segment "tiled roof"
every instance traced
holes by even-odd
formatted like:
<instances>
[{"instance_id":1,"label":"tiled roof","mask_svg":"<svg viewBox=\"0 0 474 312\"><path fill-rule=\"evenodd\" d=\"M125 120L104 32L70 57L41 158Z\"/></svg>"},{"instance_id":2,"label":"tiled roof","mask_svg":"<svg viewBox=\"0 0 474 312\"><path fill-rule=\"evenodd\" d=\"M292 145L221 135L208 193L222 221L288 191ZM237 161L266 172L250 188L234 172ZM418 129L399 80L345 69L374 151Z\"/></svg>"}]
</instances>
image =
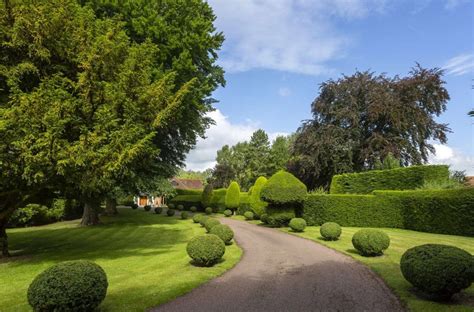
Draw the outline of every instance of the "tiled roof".
<instances>
[{"instance_id":1,"label":"tiled roof","mask_svg":"<svg viewBox=\"0 0 474 312\"><path fill-rule=\"evenodd\" d=\"M202 181L197 179L184 179L174 178L171 180L174 187L178 189L203 189L204 186Z\"/></svg>"}]
</instances>

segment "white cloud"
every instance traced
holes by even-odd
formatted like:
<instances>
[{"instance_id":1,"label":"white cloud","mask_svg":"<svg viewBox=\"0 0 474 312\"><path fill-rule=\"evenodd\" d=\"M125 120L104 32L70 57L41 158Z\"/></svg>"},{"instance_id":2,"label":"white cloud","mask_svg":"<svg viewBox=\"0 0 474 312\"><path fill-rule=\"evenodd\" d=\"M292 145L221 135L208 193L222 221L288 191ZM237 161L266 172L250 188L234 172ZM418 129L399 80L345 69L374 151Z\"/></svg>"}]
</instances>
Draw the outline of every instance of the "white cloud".
<instances>
[{"instance_id":1,"label":"white cloud","mask_svg":"<svg viewBox=\"0 0 474 312\"><path fill-rule=\"evenodd\" d=\"M446 70L447 74L453 75L457 76L472 73L474 70L474 54L461 54L448 60L444 66L443 67L444 70Z\"/></svg>"},{"instance_id":2,"label":"white cloud","mask_svg":"<svg viewBox=\"0 0 474 312\"><path fill-rule=\"evenodd\" d=\"M445 164L450 165L452 170L465 170L467 175L474 175L474 156L465 154L458 150L452 148L446 145L437 144L433 144L436 150L436 154L429 157L429 163L436 164Z\"/></svg>"},{"instance_id":3,"label":"white cloud","mask_svg":"<svg viewBox=\"0 0 474 312\"><path fill-rule=\"evenodd\" d=\"M217 29L224 32L226 39L221 56L221 63L227 71L234 72L245 71L253 69L268 69L314 75L333 72L327 64L330 61L344 56L346 48L350 42L350 38L337 32L332 18L337 17L347 19L362 18L373 12L382 12L385 7L386 0L227 0L208 0L217 15Z\"/></svg>"},{"instance_id":4,"label":"white cloud","mask_svg":"<svg viewBox=\"0 0 474 312\"><path fill-rule=\"evenodd\" d=\"M446 0L445 7L446 9L450 10L454 9L462 4L467 3L471 0Z\"/></svg>"},{"instance_id":5,"label":"white cloud","mask_svg":"<svg viewBox=\"0 0 474 312\"><path fill-rule=\"evenodd\" d=\"M289 88L285 87L281 87L280 89L279 87L278 93L280 96L285 97L286 97L291 95L291 90Z\"/></svg>"}]
</instances>

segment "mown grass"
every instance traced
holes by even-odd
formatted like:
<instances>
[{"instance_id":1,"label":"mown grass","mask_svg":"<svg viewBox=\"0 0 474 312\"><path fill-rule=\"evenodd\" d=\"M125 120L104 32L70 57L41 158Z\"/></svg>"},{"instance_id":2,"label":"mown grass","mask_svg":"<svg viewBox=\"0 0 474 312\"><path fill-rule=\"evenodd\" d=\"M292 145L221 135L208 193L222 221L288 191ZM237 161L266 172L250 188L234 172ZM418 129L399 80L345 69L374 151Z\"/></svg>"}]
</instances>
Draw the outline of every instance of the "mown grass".
<instances>
[{"instance_id":1,"label":"mown grass","mask_svg":"<svg viewBox=\"0 0 474 312\"><path fill-rule=\"evenodd\" d=\"M191 219L181 220L177 217L169 217L139 210L123 208L117 217L102 217L103 224L95 227L78 227L78 221L61 222L47 226L8 230L11 250L14 256L8 260L0 260L0 311L30 311L26 296L28 286L36 275L57 262L82 259L94 261L103 267L108 276L109 286L106 298L100 307L100 311L143 311L147 308L159 305L186 293L207 281L223 273L235 265L240 259L242 252L236 244L227 247L223 262L209 268L192 266L186 252L186 244L193 236L206 233L205 229L194 223Z\"/></svg>"}]
</instances>

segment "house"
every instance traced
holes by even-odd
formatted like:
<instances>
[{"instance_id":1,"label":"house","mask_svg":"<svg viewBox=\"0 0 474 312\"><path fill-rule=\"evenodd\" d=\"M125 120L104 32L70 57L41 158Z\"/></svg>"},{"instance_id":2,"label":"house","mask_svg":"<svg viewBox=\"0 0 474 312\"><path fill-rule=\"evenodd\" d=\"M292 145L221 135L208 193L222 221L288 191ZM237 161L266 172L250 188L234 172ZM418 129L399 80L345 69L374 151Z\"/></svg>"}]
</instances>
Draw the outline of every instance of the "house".
<instances>
[{"instance_id":1,"label":"house","mask_svg":"<svg viewBox=\"0 0 474 312\"><path fill-rule=\"evenodd\" d=\"M474 187L474 176L467 176L465 179L466 183L464 183L468 186L470 186Z\"/></svg>"},{"instance_id":2,"label":"house","mask_svg":"<svg viewBox=\"0 0 474 312\"><path fill-rule=\"evenodd\" d=\"M172 178L170 182L175 189L180 190L192 190L203 189L204 187L203 181L196 179L188 179ZM154 206L163 206L166 202L164 196L155 196L147 194L141 194L134 197L134 201L139 207L143 207L147 205Z\"/></svg>"}]
</instances>

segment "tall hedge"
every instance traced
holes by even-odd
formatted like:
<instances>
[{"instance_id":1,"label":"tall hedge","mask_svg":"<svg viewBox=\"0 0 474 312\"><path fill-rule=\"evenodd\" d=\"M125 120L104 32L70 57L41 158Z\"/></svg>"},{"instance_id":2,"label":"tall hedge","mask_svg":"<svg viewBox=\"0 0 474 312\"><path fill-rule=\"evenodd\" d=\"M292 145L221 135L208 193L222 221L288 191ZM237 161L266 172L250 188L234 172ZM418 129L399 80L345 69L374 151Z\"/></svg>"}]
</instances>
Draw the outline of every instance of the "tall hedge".
<instances>
[{"instance_id":1,"label":"tall hedge","mask_svg":"<svg viewBox=\"0 0 474 312\"><path fill-rule=\"evenodd\" d=\"M257 215L260 216L265 213L265 208L268 204L260 198L261 191L263 186L267 183L268 179L262 176L257 179L254 185L251 190L253 191L249 192L249 201L251 210Z\"/></svg>"},{"instance_id":2,"label":"tall hedge","mask_svg":"<svg viewBox=\"0 0 474 312\"><path fill-rule=\"evenodd\" d=\"M217 189L213 190L212 197L211 196L210 206L214 208L225 209L225 198L227 191L227 189L223 188L219 188L221 189Z\"/></svg>"},{"instance_id":3,"label":"tall hedge","mask_svg":"<svg viewBox=\"0 0 474 312\"><path fill-rule=\"evenodd\" d=\"M320 225L326 222L336 222L343 226L372 227L387 227L407 229L426 232L470 236L474 236L474 188L465 188L463 189L403 191L377 191L372 195L333 194L329 195L308 195L303 205L303 216L309 225Z\"/></svg>"},{"instance_id":4,"label":"tall hedge","mask_svg":"<svg viewBox=\"0 0 474 312\"><path fill-rule=\"evenodd\" d=\"M210 183L206 185L201 195L201 203L203 207L207 207L211 205L211 202L213 194L213 187Z\"/></svg>"},{"instance_id":5,"label":"tall hedge","mask_svg":"<svg viewBox=\"0 0 474 312\"><path fill-rule=\"evenodd\" d=\"M302 203L305 198L307 194L307 189L305 185L298 179L290 173L282 170L273 175L263 186L261 190L260 197L265 201L272 205L289 205Z\"/></svg>"},{"instance_id":6,"label":"tall hedge","mask_svg":"<svg viewBox=\"0 0 474 312\"><path fill-rule=\"evenodd\" d=\"M176 193L179 195L201 195L203 192L203 190L201 189L176 189Z\"/></svg>"},{"instance_id":7,"label":"tall hedge","mask_svg":"<svg viewBox=\"0 0 474 312\"><path fill-rule=\"evenodd\" d=\"M225 197L225 204L226 208L231 209L235 209L239 208L240 202L240 188L237 182L233 181L234 182L231 182L227 190Z\"/></svg>"},{"instance_id":8,"label":"tall hedge","mask_svg":"<svg viewBox=\"0 0 474 312\"><path fill-rule=\"evenodd\" d=\"M385 170L374 170L365 172L344 174L334 176L331 183L330 190L330 194L342 194L346 193L353 194L368 194L375 190L408 190L415 189L422 186L427 182L435 181L435 182L448 180L449 176L449 168L445 165L424 165L422 166L415 166Z\"/></svg>"}]
</instances>

